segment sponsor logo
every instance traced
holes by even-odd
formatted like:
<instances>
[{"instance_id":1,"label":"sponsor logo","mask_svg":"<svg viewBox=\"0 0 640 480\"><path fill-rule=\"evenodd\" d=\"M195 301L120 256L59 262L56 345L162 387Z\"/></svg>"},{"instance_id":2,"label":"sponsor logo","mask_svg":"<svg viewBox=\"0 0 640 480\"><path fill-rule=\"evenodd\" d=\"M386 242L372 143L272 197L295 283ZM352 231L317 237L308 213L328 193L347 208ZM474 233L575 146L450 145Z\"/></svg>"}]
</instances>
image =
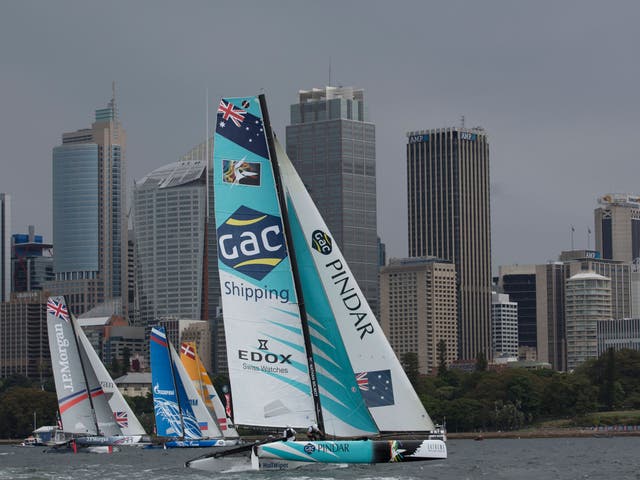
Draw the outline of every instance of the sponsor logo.
<instances>
[{"instance_id":1,"label":"sponsor logo","mask_svg":"<svg viewBox=\"0 0 640 480\"><path fill-rule=\"evenodd\" d=\"M286 258L287 254L281 221L279 217L254 210L241 205L217 230L219 258L221 262L237 271L257 280L261 280Z\"/></svg>"},{"instance_id":2,"label":"sponsor logo","mask_svg":"<svg viewBox=\"0 0 640 480\"><path fill-rule=\"evenodd\" d=\"M58 362L60 374L64 389L74 392L73 380L71 374L68 354L67 349L70 343L68 339L65 338L63 325L58 323L55 326L55 334L58 351Z\"/></svg>"},{"instance_id":3,"label":"sponsor logo","mask_svg":"<svg viewBox=\"0 0 640 480\"><path fill-rule=\"evenodd\" d=\"M473 141L477 140L477 134L466 132L460 132L459 134L459 138L462 140L466 140Z\"/></svg>"},{"instance_id":4,"label":"sponsor logo","mask_svg":"<svg viewBox=\"0 0 640 480\"><path fill-rule=\"evenodd\" d=\"M317 444L317 450L320 452L330 452L334 453L339 452L350 452L350 446L348 443L334 442L329 443L321 443Z\"/></svg>"},{"instance_id":5,"label":"sponsor logo","mask_svg":"<svg viewBox=\"0 0 640 480\"><path fill-rule=\"evenodd\" d=\"M337 289L343 304L348 312L349 317L353 323L362 340L368 334L372 334L375 332L373 323L368 317L368 310L365 306L363 309L363 302L360 296L361 292L357 288L356 282L352 275L345 270L342 263L339 259L325 264L326 268L331 270L331 279L334 285Z\"/></svg>"},{"instance_id":6,"label":"sponsor logo","mask_svg":"<svg viewBox=\"0 0 640 480\"><path fill-rule=\"evenodd\" d=\"M224 281L224 292L226 295L230 295L242 298L247 302L250 301L257 302L264 299L267 300L275 300L284 304L289 303L290 293L288 289L282 289L268 288L266 285L262 288L256 287L251 285L247 285L241 282L237 283L234 281Z\"/></svg>"},{"instance_id":7,"label":"sponsor logo","mask_svg":"<svg viewBox=\"0 0 640 480\"><path fill-rule=\"evenodd\" d=\"M320 253L324 255L329 255L332 251L332 241L330 237L324 232L320 230L315 230L312 234L312 247Z\"/></svg>"},{"instance_id":8,"label":"sponsor logo","mask_svg":"<svg viewBox=\"0 0 640 480\"><path fill-rule=\"evenodd\" d=\"M291 359L292 354L285 355L280 353L277 354L272 352L264 353L269 350L267 344L269 340L263 339L258 339L258 351L252 350L238 350L238 358L242 360L249 361L256 363L261 363L263 362L271 364L291 364Z\"/></svg>"},{"instance_id":9,"label":"sponsor logo","mask_svg":"<svg viewBox=\"0 0 640 480\"><path fill-rule=\"evenodd\" d=\"M222 179L224 183L239 185L260 186L261 182L261 164L257 162L248 162L243 159L241 160L223 160Z\"/></svg>"},{"instance_id":10,"label":"sponsor logo","mask_svg":"<svg viewBox=\"0 0 640 480\"><path fill-rule=\"evenodd\" d=\"M304 446L304 451L308 454L312 454L314 451L315 453L316 448L313 444L309 443Z\"/></svg>"},{"instance_id":11,"label":"sponsor logo","mask_svg":"<svg viewBox=\"0 0 640 480\"><path fill-rule=\"evenodd\" d=\"M409 142L410 144L417 143L425 142L429 140L429 135L427 134L423 134L425 135L413 135L409 136Z\"/></svg>"},{"instance_id":12,"label":"sponsor logo","mask_svg":"<svg viewBox=\"0 0 640 480\"><path fill-rule=\"evenodd\" d=\"M154 393L159 395L174 396L175 394L174 390L164 390L160 389L159 384L155 384L157 385L154 385L153 390Z\"/></svg>"}]
</instances>

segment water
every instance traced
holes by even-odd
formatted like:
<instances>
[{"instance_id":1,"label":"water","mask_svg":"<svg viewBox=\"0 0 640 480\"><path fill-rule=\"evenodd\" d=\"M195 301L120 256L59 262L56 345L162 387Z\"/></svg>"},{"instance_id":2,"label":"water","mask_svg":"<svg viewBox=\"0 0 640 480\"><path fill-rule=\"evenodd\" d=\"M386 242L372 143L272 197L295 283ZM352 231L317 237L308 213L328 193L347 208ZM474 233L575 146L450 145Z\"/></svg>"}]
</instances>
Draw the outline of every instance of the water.
<instances>
[{"instance_id":1,"label":"water","mask_svg":"<svg viewBox=\"0 0 640 480\"><path fill-rule=\"evenodd\" d=\"M443 461L339 467L333 466L313 467L286 472L254 472L239 463L216 475L185 468L184 461L206 453L209 449L194 449L148 450L137 448L124 448L119 452L111 454L67 453L44 453L42 447L24 448L0 445L0 480L70 479L79 480L113 480L126 479L167 480L171 479L202 480L216 478L227 480L274 480L278 479L305 480L416 480L421 479L454 480L553 480L596 479L619 480L640 480L640 437L614 437L610 438L500 439L487 439L483 441L463 440L448 441L449 458Z\"/></svg>"}]
</instances>

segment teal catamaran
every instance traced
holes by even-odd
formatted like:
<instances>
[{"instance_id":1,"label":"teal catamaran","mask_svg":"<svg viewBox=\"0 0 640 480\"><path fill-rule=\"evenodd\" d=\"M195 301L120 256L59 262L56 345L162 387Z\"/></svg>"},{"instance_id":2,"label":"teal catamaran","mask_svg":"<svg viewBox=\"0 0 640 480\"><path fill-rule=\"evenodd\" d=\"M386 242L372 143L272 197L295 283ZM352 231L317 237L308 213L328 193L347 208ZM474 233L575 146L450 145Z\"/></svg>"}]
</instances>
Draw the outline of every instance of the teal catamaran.
<instances>
[{"instance_id":1,"label":"teal catamaran","mask_svg":"<svg viewBox=\"0 0 640 480\"><path fill-rule=\"evenodd\" d=\"M294 168L271 131L265 100L262 96L222 99L218 108L213 157L218 256L230 380L233 394L234 422L239 425L305 428L315 423L331 440L266 441L251 447L252 466L257 469L285 469L311 463L370 463L446 459L446 443L435 435L436 430L388 342L344 258ZM187 462L188 467L216 471L221 453L211 453Z\"/></svg>"}]
</instances>

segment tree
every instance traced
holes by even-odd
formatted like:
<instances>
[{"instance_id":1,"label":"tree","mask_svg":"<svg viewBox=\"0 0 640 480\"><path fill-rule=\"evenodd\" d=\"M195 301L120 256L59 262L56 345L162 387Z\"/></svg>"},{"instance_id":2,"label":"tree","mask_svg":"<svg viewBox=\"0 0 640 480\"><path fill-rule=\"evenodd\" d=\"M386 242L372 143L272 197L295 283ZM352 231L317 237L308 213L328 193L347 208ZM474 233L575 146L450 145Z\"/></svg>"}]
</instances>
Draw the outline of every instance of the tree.
<instances>
[{"instance_id":1,"label":"tree","mask_svg":"<svg viewBox=\"0 0 640 480\"><path fill-rule=\"evenodd\" d=\"M445 339L440 339L437 344L438 366L438 371L437 373L439 377L445 377L447 372L447 362L446 364L447 356L447 347Z\"/></svg>"},{"instance_id":2,"label":"tree","mask_svg":"<svg viewBox=\"0 0 640 480\"><path fill-rule=\"evenodd\" d=\"M131 364L131 351L128 347L124 347L122 357L122 369L121 374L124 375L129 371Z\"/></svg>"},{"instance_id":3,"label":"tree","mask_svg":"<svg viewBox=\"0 0 640 480\"><path fill-rule=\"evenodd\" d=\"M419 377L419 368L418 355L414 352L407 352L401 355L401 363L404 370L409 380L414 387L414 389L417 385Z\"/></svg>"},{"instance_id":4,"label":"tree","mask_svg":"<svg viewBox=\"0 0 640 480\"><path fill-rule=\"evenodd\" d=\"M476 371L480 371L481 372L486 371L488 366L488 362L486 357L485 352L478 352L477 356L476 357Z\"/></svg>"}]
</instances>

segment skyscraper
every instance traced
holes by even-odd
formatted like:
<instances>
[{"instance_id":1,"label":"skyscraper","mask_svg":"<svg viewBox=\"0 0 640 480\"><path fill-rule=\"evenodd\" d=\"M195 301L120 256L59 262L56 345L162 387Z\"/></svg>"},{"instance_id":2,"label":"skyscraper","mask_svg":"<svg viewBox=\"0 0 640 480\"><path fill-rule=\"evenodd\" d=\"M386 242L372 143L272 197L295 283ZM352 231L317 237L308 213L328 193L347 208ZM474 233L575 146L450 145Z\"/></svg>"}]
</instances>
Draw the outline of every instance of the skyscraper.
<instances>
[{"instance_id":1,"label":"skyscraper","mask_svg":"<svg viewBox=\"0 0 640 480\"><path fill-rule=\"evenodd\" d=\"M493 357L518 357L518 304L510 300L509 295L500 293L492 293L492 335Z\"/></svg>"},{"instance_id":2,"label":"skyscraper","mask_svg":"<svg viewBox=\"0 0 640 480\"><path fill-rule=\"evenodd\" d=\"M34 290L42 290L44 283L53 280L53 258L51 254L52 245L43 243L43 237L40 235L35 235L35 226L29 225L29 234L14 234L12 237L12 269L13 274L12 283L12 292L26 292Z\"/></svg>"},{"instance_id":3,"label":"skyscraper","mask_svg":"<svg viewBox=\"0 0 640 480\"><path fill-rule=\"evenodd\" d=\"M286 150L347 261L373 311L378 313L378 253L376 201L375 125L369 121L362 89L328 86L323 88L299 92L299 102L290 107L291 123L286 129Z\"/></svg>"},{"instance_id":4,"label":"skyscraper","mask_svg":"<svg viewBox=\"0 0 640 480\"><path fill-rule=\"evenodd\" d=\"M532 349L537 349L536 296L536 265L507 265L499 267L499 286L502 292L508 294L510 301L517 302L517 321L518 347L529 347Z\"/></svg>"},{"instance_id":5,"label":"skyscraper","mask_svg":"<svg viewBox=\"0 0 640 480\"><path fill-rule=\"evenodd\" d=\"M598 201L602 205L594 210L595 223L595 230L596 250L600 252L603 259L623 261L628 264L640 257L640 196L625 194L608 194L601 197Z\"/></svg>"},{"instance_id":6,"label":"skyscraper","mask_svg":"<svg viewBox=\"0 0 640 480\"><path fill-rule=\"evenodd\" d=\"M491 245L490 222L489 146L485 131L480 128L469 129L462 127L408 132L407 161L409 252L410 257L434 256L451 261L455 264L458 283L458 309L459 359L470 360L482 353L487 357L491 357Z\"/></svg>"},{"instance_id":7,"label":"skyscraper","mask_svg":"<svg viewBox=\"0 0 640 480\"><path fill-rule=\"evenodd\" d=\"M137 298L141 325L147 327L163 317L171 317L195 320L203 317L203 293L206 207L206 163L202 161L185 161L172 163L157 169L137 182L134 188L134 213Z\"/></svg>"},{"instance_id":8,"label":"skyscraper","mask_svg":"<svg viewBox=\"0 0 640 480\"><path fill-rule=\"evenodd\" d=\"M0 303L9 301L11 286L11 198L9 194L5 193L0 193Z\"/></svg>"},{"instance_id":9,"label":"skyscraper","mask_svg":"<svg viewBox=\"0 0 640 480\"><path fill-rule=\"evenodd\" d=\"M106 108L96 110L94 122L90 128L62 134L62 145L53 148L53 232L55 281L48 286L53 293L67 295L70 308L79 314L106 300L121 298L126 314L127 250L127 221L125 213L125 152L126 136L119 119L114 95Z\"/></svg>"}]
</instances>

